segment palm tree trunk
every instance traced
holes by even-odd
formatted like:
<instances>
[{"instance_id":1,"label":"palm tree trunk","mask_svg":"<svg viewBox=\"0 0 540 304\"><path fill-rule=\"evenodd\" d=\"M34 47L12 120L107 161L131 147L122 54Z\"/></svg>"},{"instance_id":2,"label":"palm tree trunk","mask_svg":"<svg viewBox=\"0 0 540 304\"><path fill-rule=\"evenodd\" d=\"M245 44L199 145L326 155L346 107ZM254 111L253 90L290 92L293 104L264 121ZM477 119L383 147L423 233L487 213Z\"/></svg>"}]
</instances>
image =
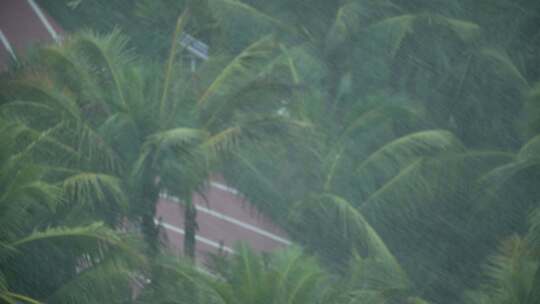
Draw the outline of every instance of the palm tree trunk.
<instances>
[{"instance_id":1,"label":"palm tree trunk","mask_svg":"<svg viewBox=\"0 0 540 304\"><path fill-rule=\"evenodd\" d=\"M198 227L196 220L196 214L197 216L196 208L190 197L186 202L184 217L184 228L185 232L184 241L184 254L189 257L193 259L195 258L196 236L196 231Z\"/></svg>"},{"instance_id":2,"label":"palm tree trunk","mask_svg":"<svg viewBox=\"0 0 540 304\"><path fill-rule=\"evenodd\" d=\"M159 249L159 227L155 224L154 219L156 212L156 205L159 198L159 192L158 188L155 183L154 179L150 178L145 178L143 182L142 203L141 201L142 210L140 210L141 214L142 224L142 231L147 245L149 250L150 255L154 255L158 253Z\"/></svg>"}]
</instances>

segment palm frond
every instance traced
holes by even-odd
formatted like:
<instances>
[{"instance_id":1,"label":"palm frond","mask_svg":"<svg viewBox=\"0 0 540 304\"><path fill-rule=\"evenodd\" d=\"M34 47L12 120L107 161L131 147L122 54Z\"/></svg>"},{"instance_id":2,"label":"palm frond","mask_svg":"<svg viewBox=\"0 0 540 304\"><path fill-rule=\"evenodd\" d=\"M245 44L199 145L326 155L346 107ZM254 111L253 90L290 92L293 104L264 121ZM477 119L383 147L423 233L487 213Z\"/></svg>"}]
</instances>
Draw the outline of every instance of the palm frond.
<instances>
[{"instance_id":1,"label":"palm frond","mask_svg":"<svg viewBox=\"0 0 540 304\"><path fill-rule=\"evenodd\" d=\"M316 252L320 251L324 256L343 266L346 258L350 258L355 251L363 256L370 257L382 261L389 271L403 275L404 283L406 280L405 275L394 256L390 252L382 240L371 226L364 218L349 202L338 196L331 194L311 195L304 201L299 202L294 205L289 219L292 235L302 235L302 241Z\"/></svg>"},{"instance_id":2,"label":"palm frond","mask_svg":"<svg viewBox=\"0 0 540 304\"><path fill-rule=\"evenodd\" d=\"M102 302L113 303L124 303L132 298L133 286L134 270L132 266L126 264L120 257L115 259L108 257L94 265L80 271L77 276L61 285L59 289L51 293L46 302L63 303L97 303Z\"/></svg>"},{"instance_id":3,"label":"palm frond","mask_svg":"<svg viewBox=\"0 0 540 304\"><path fill-rule=\"evenodd\" d=\"M58 226L34 231L14 241L10 244L16 251L10 257L5 267L14 283L28 292L32 295L39 295L40 299L47 296L46 302L80 303L86 301L97 303L89 299L102 299L112 300L117 296L124 300L129 299L131 294L130 271L134 269L145 270L146 260L137 249L130 236L120 234L99 222L95 222L89 225L72 227ZM49 290L44 294L38 289L45 285L54 290ZM112 292L115 288L124 287L124 295L118 290ZM47 281L52 277L61 277L61 281L55 280ZM54 270L59 272L53 276L50 272ZM33 286L34 289L27 290L25 286ZM27 267L32 267L32 271L28 271ZM43 258L48 261L43 264ZM18 277L22 273L27 275ZM32 273L32 277L27 276Z\"/></svg>"},{"instance_id":4,"label":"palm frond","mask_svg":"<svg viewBox=\"0 0 540 304\"><path fill-rule=\"evenodd\" d=\"M443 27L449 29L463 41L466 42L473 42L476 40L478 40L481 34L481 29L479 25L469 21L452 18L440 15L430 15L429 17L430 21Z\"/></svg>"},{"instance_id":5,"label":"palm frond","mask_svg":"<svg viewBox=\"0 0 540 304\"><path fill-rule=\"evenodd\" d=\"M325 46L328 52L335 51L342 44L346 42L350 39L354 39L354 36L360 33L378 20L398 14L403 10L390 1L368 1L348 1L339 8L334 22L327 35Z\"/></svg>"},{"instance_id":6,"label":"palm frond","mask_svg":"<svg viewBox=\"0 0 540 304\"><path fill-rule=\"evenodd\" d=\"M528 160L532 160L540 158L540 135L537 135L528 141L519 151L517 157L518 160L524 161Z\"/></svg>"},{"instance_id":7,"label":"palm frond","mask_svg":"<svg viewBox=\"0 0 540 304\"><path fill-rule=\"evenodd\" d=\"M103 259L107 250L118 250L126 254L134 260L139 260L139 262L144 260L140 254L130 245L126 241L121 235L99 222L96 222L86 226L72 227L53 227L39 231L37 230L29 235L11 243L11 245L20 251L24 251L25 247L40 243L46 246L59 246L65 250L72 251L75 256L91 255L91 263L98 262Z\"/></svg>"},{"instance_id":8,"label":"palm frond","mask_svg":"<svg viewBox=\"0 0 540 304\"><path fill-rule=\"evenodd\" d=\"M119 165L118 158L118 154L109 143L107 143L94 127L94 122L83 114L83 110L71 94L62 91L46 81L35 81L19 81L15 82L9 87L14 90L13 95L18 100L30 102L35 105L43 104L51 109L48 111L54 115L51 119L47 120L45 125L36 125L38 121L42 124L46 120L38 119L29 112L22 122L39 131L50 129L54 127L59 128L55 132L55 136L48 136L49 139L54 138L54 142L59 143L63 143L64 148L69 146L79 154L79 161L85 158L92 159L96 159L105 164L108 169L117 170ZM20 104L16 101L13 105L7 104L5 108L16 107Z\"/></svg>"},{"instance_id":9,"label":"palm frond","mask_svg":"<svg viewBox=\"0 0 540 304\"><path fill-rule=\"evenodd\" d=\"M538 295L537 288L534 284L539 280L537 278L540 266L538 259L531 256L529 248L526 241L516 236L502 242L498 253L490 258L485 268L485 283L483 287L470 295L473 303L481 303L482 299L489 299L490 303L534 303L539 300Z\"/></svg>"},{"instance_id":10,"label":"palm frond","mask_svg":"<svg viewBox=\"0 0 540 304\"><path fill-rule=\"evenodd\" d=\"M476 188L472 186L483 174L512 160L512 154L488 151L445 154L417 159L402 170L365 200L359 209L398 257L405 270L424 278L430 277L435 282L453 290L463 288L455 270L449 270L440 266L446 263L459 264L460 257L450 260L446 252L456 252L456 256L473 254L466 249L469 243L486 242L483 246L488 246L486 236L492 217L488 217L489 209L483 208ZM442 235L454 241L450 243L445 242L441 243L436 242ZM419 257L425 262L420 265L416 262ZM429 242L430 246L421 246L424 242ZM487 219L480 218L479 214L483 214ZM498 218L497 225L501 224L502 220ZM484 213L478 212L477 209L482 209ZM496 234L495 229L489 233ZM501 211L493 211L500 215Z\"/></svg>"},{"instance_id":11,"label":"palm frond","mask_svg":"<svg viewBox=\"0 0 540 304\"><path fill-rule=\"evenodd\" d=\"M206 131L199 129L179 127L154 133L149 136L143 145L143 152L140 154L139 163L149 161L153 163L163 156L166 153L185 152L189 154L197 144L203 141L208 135Z\"/></svg>"},{"instance_id":12,"label":"palm frond","mask_svg":"<svg viewBox=\"0 0 540 304\"><path fill-rule=\"evenodd\" d=\"M205 150L210 151L211 155L215 155L216 156L224 152L232 151L237 145L242 133L242 129L237 126L233 127L230 127L215 134L211 136L205 141L203 142L202 147Z\"/></svg>"},{"instance_id":13,"label":"palm frond","mask_svg":"<svg viewBox=\"0 0 540 304\"><path fill-rule=\"evenodd\" d=\"M78 97L83 97L86 92L88 84L85 84L89 79L88 71L82 68L80 60L82 59L76 55L71 48L58 45L50 45L39 49L37 61L46 68L47 72L56 83L60 83L64 85L73 93L79 95Z\"/></svg>"},{"instance_id":14,"label":"palm frond","mask_svg":"<svg viewBox=\"0 0 540 304\"><path fill-rule=\"evenodd\" d=\"M280 302L284 303L295 304L308 303L318 298L322 298L326 292L330 287L325 288L323 284L327 283L327 275L318 264L315 258L307 256L297 247L293 247L286 250L279 251L273 255L271 261L272 265L271 270L275 270L278 273L276 285L277 294L283 298Z\"/></svg>"},{"instance_id":15,"label":"palm frond","mask_svg":"<svg viewBox=\"0 0 540 304\"><path fill-rule=\"evenodd\" d=\"M180 258L170 255L159 255L153 262L153 266L158 275L154 277L151 285L146 285L137 300L143 303L180 303L178 304L199 303L223 303L223 301L219 301L212 283L217 277L208 274L200 269L189 260L181 257Z\"/></svg>"},{"instance_id":16,"label":"palm frond","mask_svg":"<svg viewBox=\"0 0 540 304\"><path fill-rule=\"evenodd\" d=\"M80 172L65 179L62 183L63 188L68 200L72 201L92 209L98 209L103 207L104 206L114 206L121 209L127 209L127 198L120 180L116 177L102 173L88 172ZM101 207L97 207L99 203Z\"/></svg>"},{"instance_id":17,"label":"palm frond","mask_svg":"<svg viewBox=\"0 0 540 304\"><path fill-rule=\"evenodd\" d=\"M349 2L339 8L337 14L336 18L334 22L327 35L326 44L327 52L330 52L336 49L340 45L346 41L351 35L359 30L360 21L357 10L362 8L358 2Z\"/></svg>"},{"instance_id":18,"label":"palm frond","mask_svg":"<svg viewBox=\"0 0 540 304\"><path fill-rule=\"evenodd\" d=\"M529 91L527 95L526 102L525 110L527 114L527 129L528 133L534 136L540 133L540 83L536 83Z\"/></svg>"},{"instance_id":19,"label":"palm frond","mask_svg":"<svg viewBox=\"0 0 540 304\"><path fill-rule=\"evenodd\" d=\"M495 192L501 189L508 183L522 175L534 170L540 165L540 136L535 136L526 143L522 147L518 152L513 162L504 165L496 168L481 177L480 184L487 188L487 192Z\"/></svg>"},{"instance_id":20,"label":"palm frond","mask_svg":"<svg viewBox=\"0 0 540 304\"><path fill-rule=\"evenodd\" d=\"M265 264L262 258L252 250L245 244L241 244L235 247L237 255L233 256L230 262L230 268L225 276L229 284L228 288L232 287L234 293L238 293L234 296L238 299L243 299L250 301L257 302L259 297L268 292L263 291L264 285L260 284L266 281L264 276L265 274Z\"/></svg>"},{"instance_id":21,"label":"palm frond","mask_svg":"<svg viewBox=\"0 0 540 304\"><path fill-rule=\"evenodd\" d=\"M341 136L344 139L354 135L356 133L361 133L376 127L385 123L397 124L402 121L413 121L417 124L421 124L423 120L418 110L412 107L388 105L381 106L375 106L364 111L355 118L346 124L346 127Z\"/></svg>"},{"instance_id":22,"label":"palm frond","mask_svg":"<svg viewBox=\"0 0 540 304\"><path fill-rule=\"evenodd\" d=\"M50 228L44 231L36 231L30 235L14 242L12 246L19 247L28 243L39 241L47 241L56 239L83 238L96 239L94 240L109 242L114 244L120 241L120 239L101 223L95 223L86 227L69 228L63 227Z\"/></svg>"},{"instance_id":23,"label":"palm frond","mask_svg":"<svg viewBox=\"0 0 540 304\"><path fill-rule=\"evenodd\" d=\"M116 30L105 36L100 36L88 31L81 33L74 37L72 43L76 49L88 62L93 71L94 76L98 79L101 86L106 89L112 94L112 98L109 102L113 105L121 109L126 109L127 103L123 89L125 82L121 67L128 64L133 60L131 55L126 50L128 39L122 35Z\"/></svg>"},{"instance_id":24,"label":"palm frond","mask_svg":"<svg viewBox=\"0 0 540 304\"><path fill-rule=\"evenodd\" d=\"M407 14L403 15L386 18L369 26L368 30L374 32L380 32L385 38L388 45L387 52L389 54L390 58L394 58L396 55L406 37L414 32L414 25L417 19L415 15Z\"/></svg>"},{"instance_id":25,"label":"palm frond","mask_svg":"<svg viewBox=\"0 0 540 304\"><path fill-rule=\"evenodd\" d=\"M27 296L9 291L8 285L2 271L0 271L0 300L1 300L8 304L26 303L33 304L40 304L42 303L38 301Z\"/></svg>"},{"instance_id":26,"label":"palm frond","mask_svg":"<svg viewBox=\"0 0 540 304\"><path fill-rule=\"evenodd\" d=\"M2 166L3 171L1 175L3 184L1 188L2 192L0 199L0 205L4 206L5 215L9 215L8 210L16 206L9 206L16 201L21 205L14 209L21 211L29 205L42 204L48 208L53 209L60 202L61 196L61 192L60 188L56 186L43 181L42 179L44 171L41 167L27 163L23 165L21 163L15 164L12 163L7 166ZM12 158L7 161L14 162L17 161Z\"/></svg>"},{"instance_id":27,"label":"palm frond","mask_svg":"<svg viewBox=\"0 0 540 304\"><path fill-rule=\"evenodd\" d=\"M15 293L9 292L0 292L0 298L10 304L24 303L33 304L40 304L43 302L40 302L27 296Z\"/></svg>"},{"instance_id":28,"label":"palm frond","mask_svg":"<svg viewBox=\"0 0 540 304\"><path fill-rule=\"evenodd\" d=\"M403 169L410 165L420 157L434 156L440 154L456 152L464 152L464 147L460 142L452 133L442 130L430 130L410 134L397 139L388 143L373 153L368 158L361 162L356 172L360 176L364 195L368 195L385 184L386 181L395 176Z\"/></svg>"},{"instance_id":29,"label":"palm frond","mask_svg":"<svg viewBox=\"0 0 540 304\"><path fill-rule=\"evenodd\" d=\"M257 22L266 22L272 25L282 29L291 29L283 21L278 19L259 10L254 7L247 4L241 1L237 0L208 0L208 4L214 15L218 20L218 22L223 22L227 18L231 18L231 15L236 15L236 18L251 18Z\"/></svg>"},{"instance_id":30,"label":"palm frond","mask_svg":"<svg viewBox=\"0 0 540 304\"><path fill-rule=\"evenodd\" d=\"M35 129L20 121L9 123L5 126L1 128L0 133L4 132L11 135L17 142L21 152L17 154L16 158L31 158L34 163L43 166L51 167L65 166L71 164L76 161L84 159L84 156L68 144L62 142L60 136L65 126L61 123L43 131ZM60 155L63 157L58 157Z\"/></svg>"},{"instance_id":31,"label":"palm frond","mask_svg":"<svg viewBox=\"0 0 540 304\"><path fill-rule=\"evenodd\" d=\"M31 118L39 117L44 120L50 119L54 120L59 118L57 110L52 106L42 102L28 101L15 100L0 106L0 111L5 118L6 119L19 121L22 125L23 122L32 123Z\"/></svg>"},{"instance_id":32,"label":"palm frond","mask_svg":"<svg viewBox=\"0 0 540 304\"><path fill-rule=\"evenodd\" d=\"M506 52L497 49L491 48L484 48L479 51L480 55L491 62L498 72L508 78L506 79L512 79L518 83L518 85L524 88L528 88L529 85L527 80Z\"/></svg>"},{"instance_id":33,"label":"palm frond","mask_svg":"<svg viewBox=\"0 0 540 304\"><path fill-rule=\"evenodd\" d=\"M540 208L536 208L538 209L532 211L529 217L529 231L527 235L527 241L530 243L533 250L537 250L538 252L537 256L540 256L540 243Z\"/></svg>"},{"instance_id":34,"label":"palm frond","mask_svg":"<svg viewBox=\"0 0 540 304\"><path fill-rule=\"evenodd\" d=\"M270 36L266 36L249 46L229 63L209 86L198 101L199 107L203 109L214 106L218 103L223 101L227 98L253 81L253 77L277 55L279 49L274 37Z\"/></svg>"},{"instance_id":35,"label":"palm frond","mask_svg":"<svg viewBox=\"0 0 540 304\"><path fill-rule=\"evenodd\" d=\"M447 195L457 195L459 200L466 200L466 195L472 195L469 183L473 183L485 174L495 168L508 163L512 160L512 154L491 151L485 152L470 152L436 155L429 157L419 157L410 163L365 200L361 208L371 219L379 224L388 225L399 219L414 218L420 216L421 210L438 201L451 201ZM391 217L388 221L383 219Z\"/></svg>"},{"instance_id":36,"label":"palm frond","mask_svg":"<svg viewBox=\"0 0 540 304\"><path fill-rule=\"evenodd\" d=\"M75 119L80 118L82 113L74 97L58 89L46 76L40 75L35 78L12 80L9 85L9 96L12 101L20 101L42 103L50 106L60 113L63 113Z\"/></svg>"},{"instance_id":37,"label":"palm frond","mask_svg":"<svg viewBox=\"0 0 540 304\"><path fill-rule=\"evenodd\" d=\"M519 153L517 157L513 158L509 162L505 162L481 174L476 182L474 187L477 194L475 208L471 213L471 221L477 224L478 233L482 232L486 234L489 232L493 237L492 242L496 241L495 237L506 237L517 231L525 232L527 227L525 224L529 211L537 207L537 189L536 185L540 179L539 171L540 163L536 157L532 156L527 152L532 152L534 145L530 145L525 149L526 153ZM474 218L483 213L482 220L474 220ZM495 217L497 222L492 222Z\"/></svg>"},{"instance_id":38,"label":"palm frond","mask_svg":"<svg viewBox=\"0 0 540 304\"><path fill-rule=\"evenodd\" d=\"M309 303L323 296L328 288L323 287L328 275L322 270L315 259L307 256L298 248L294 247L279 251L267 256L256 253L246 245L240 244L236 246L235 255L219 261L218 271L224 281L214 280L211 285L223 303L265 303L265 301L294 304Z\"/></svg>"},{"instance_id":39,"label":"palm frond","mask_svg":"<svg viewBox=\"0 0 540 304\"><path fill-rule=\"evenodd\" d=\"M146 146L160 147L164 148L173 146L186 144L203 138L208 134L204 131L199 129L189 128L184 128L180 127L178 128L170 129L152 134L149 136L145 144Z\"/></svg>"},{"instance_id":40,"label":"palm frond","mask_svg":"<svg viewBox=\"0 0 540 304\"><path fill-rule=\"evenodd\" d=\"M377 34L387 48L390 58L395 58L405 41L408 37L416 32L421 28L429 28L436 31L439 30L437 27L448 30L455 34L457 38L463 42L470 43L475 41L480 36L480 28L478 25L468 21L451 18L435 14L403 14L384 18L369 25L367 30L375 34Z\"/></svg>"},{"instance_id":41,"label":"palm frond","mask_svg":"<svg viewBox=\"0 0 540 304\"><path fill-rule=\"evenodd\" d=\"M161 117L163 123L166 121L165 116L167 109L166 101L167 102L170 89L170 84L172 76L172 70L174 66L177 55L177 49L179 42L178 40L182 32L184 27L188 20L190 13L189 8L184 10L182 14L178 17L175 29L171 43L171 47L168 58L167 64L165 68L164 82L160 102L160 113L159 117Z\"/></svg>"}]
</instances>

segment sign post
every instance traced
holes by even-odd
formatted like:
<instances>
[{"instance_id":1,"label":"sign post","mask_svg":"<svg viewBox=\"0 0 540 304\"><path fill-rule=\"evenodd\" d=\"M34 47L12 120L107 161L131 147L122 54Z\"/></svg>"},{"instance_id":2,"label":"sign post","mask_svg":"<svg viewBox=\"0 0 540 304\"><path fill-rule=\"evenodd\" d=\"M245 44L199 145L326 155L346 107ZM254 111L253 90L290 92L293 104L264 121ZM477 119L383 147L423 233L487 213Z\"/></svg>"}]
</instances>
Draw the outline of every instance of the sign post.
<instances>
[{"instance_id":1,"label":"sign post","mask_svg":"<svg viewBox=\"0 0 540 304\"><path fill-rule=\"evenodd\" d=\"M197 58L204 61L208 60L208 52L209 48L208 45L188 34L184 33L183 32L180 40L180 44L190 53L191 59L191 72L195 72L197 64Z\"/></svg>"}]
</instances>

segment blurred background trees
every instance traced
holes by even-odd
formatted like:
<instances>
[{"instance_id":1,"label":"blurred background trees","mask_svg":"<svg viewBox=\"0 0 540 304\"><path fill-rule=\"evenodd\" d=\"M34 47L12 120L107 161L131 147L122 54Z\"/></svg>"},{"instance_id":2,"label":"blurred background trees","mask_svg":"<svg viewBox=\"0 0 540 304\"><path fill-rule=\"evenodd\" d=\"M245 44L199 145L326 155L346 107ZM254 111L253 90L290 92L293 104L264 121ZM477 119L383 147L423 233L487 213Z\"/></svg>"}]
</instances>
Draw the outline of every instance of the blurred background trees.
<instances>
[{"instance_id":1,"label":"blurred background trees","mask_svg":"<svg viewBox=\"0 0 540 304\"><path fill-rule=\"evenodd\" d=\"M67 39L62 45L39 48L20 67L2 78L1 104L2 168L2 212L0 294L2 301L59 301L61 292L79 295L78 288L122 286L109 289L97 289L87 301L96 303L106 295L128 304L126 278L141 272L152 280L135 302L153 303L538 303L540 280L538 246L539 216L539 102L540 6L534 1L315 0L303 1L216 0L194 1L44 1L43 6L70 32L91 28ZM258 255L241 245L230 258L216 257L211 276L161 253L153 218L159 190L165 187L188 203L211 172L219 172L261 210L285 228L298 246L276 254ZM210 57L195 73L183 66L182 48L175 49L174 30L185 31L210 44ZM128 244L114 228L121 227L124 218L143 223L144 245ZM27 265L44 265L62 270L43 278ZM53 255L55 263L35 262L38 256ZM189 7L189 19L177 21ZM71 284L72 280L89 280L87 284ZM145 263L130 264L135 256ZM47 281L47 288L32 288ZM115 282L103 286L104 278ZM84 302L73 295L73 303Z\"/></svg>"}]
</instances>

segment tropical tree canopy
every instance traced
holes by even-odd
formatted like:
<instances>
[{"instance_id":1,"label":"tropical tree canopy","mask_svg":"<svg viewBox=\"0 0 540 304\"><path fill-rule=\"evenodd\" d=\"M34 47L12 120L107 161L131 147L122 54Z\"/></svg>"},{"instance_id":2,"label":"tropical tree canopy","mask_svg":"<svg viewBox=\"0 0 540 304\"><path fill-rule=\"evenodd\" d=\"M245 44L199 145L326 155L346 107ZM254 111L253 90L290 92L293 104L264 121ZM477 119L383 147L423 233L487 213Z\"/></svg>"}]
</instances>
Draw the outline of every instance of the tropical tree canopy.
<instances>
[{"instance_id":1,"label":"tropical tree canopy","mask_svg":"<svg viewBox=\"0 0 540 304\"><path fill-rule=\"evenodd\" d=\"M18 55L15 63L0 75L0 303L244 303L248 304L359 303L540 303L540 3L530 0L466 0L444 1L422 0L199 0L44 1L40 4L68 33L61 43L38 45ZM257 252L241 242L228 255L218 251L204 266L195 261L198 217L193 194L204 194L208 178L217 173L288 234L293 244L277 252ZM155 218L159 194L165 190L180 198L184 211L184 252L179 256L168 251ZM186 33L209 45L208 59L197 59L185 49Z\"/></svg>"}]
</instances>

